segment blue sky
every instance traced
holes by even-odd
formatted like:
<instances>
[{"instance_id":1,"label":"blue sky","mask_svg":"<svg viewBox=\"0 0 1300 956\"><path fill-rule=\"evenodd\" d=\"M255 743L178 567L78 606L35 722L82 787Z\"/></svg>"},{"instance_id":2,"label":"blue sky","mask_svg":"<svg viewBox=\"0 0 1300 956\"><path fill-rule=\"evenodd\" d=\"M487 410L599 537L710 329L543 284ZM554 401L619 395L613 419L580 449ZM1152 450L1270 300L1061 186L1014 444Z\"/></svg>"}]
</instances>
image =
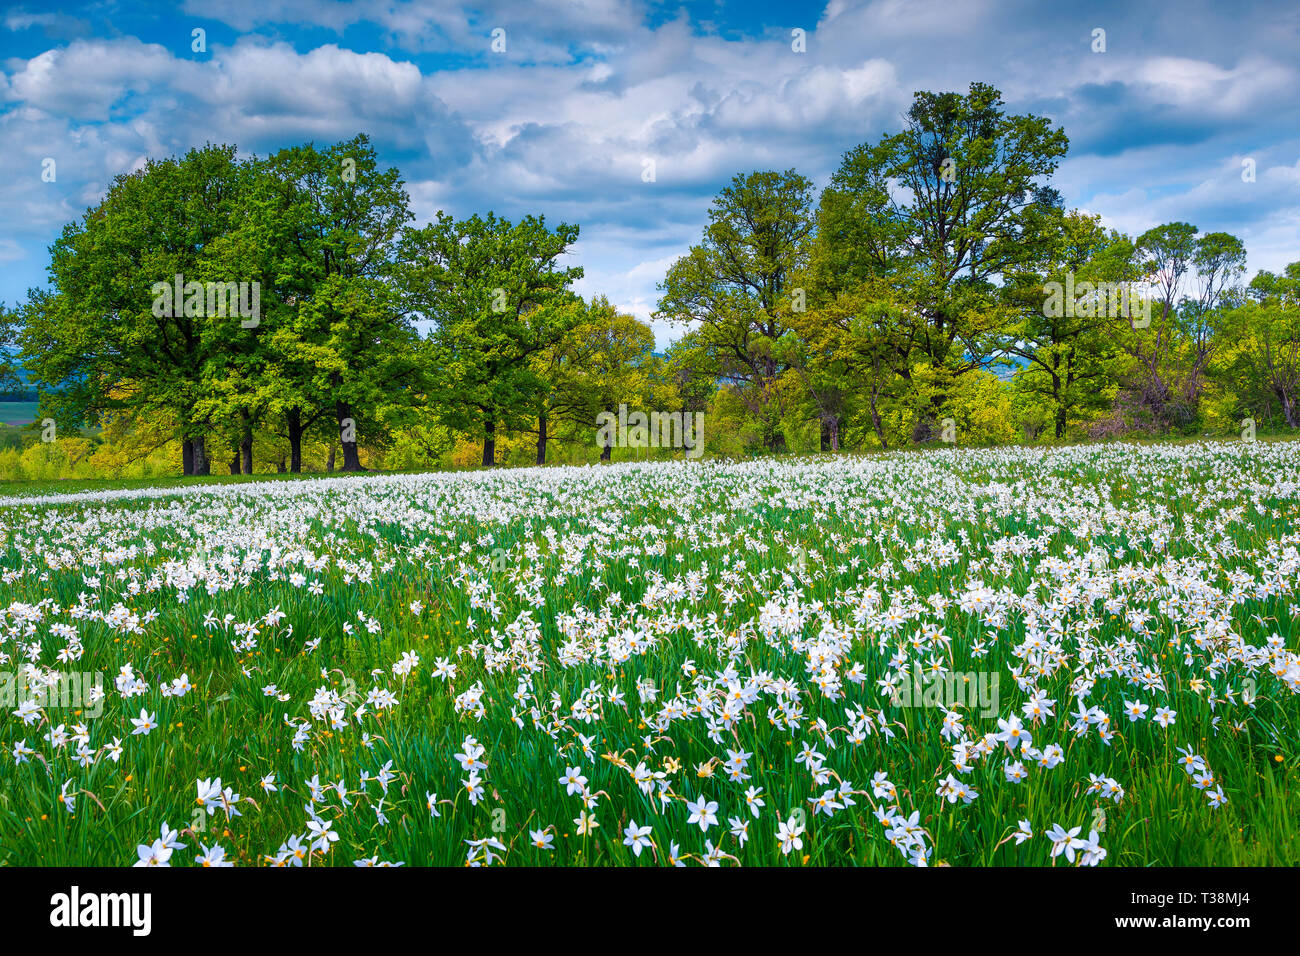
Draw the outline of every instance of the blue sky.
<instances>
[{"instance_id":1,"label":"blue sky","mask_svg":"<svg viewBox=\"0 0 1300 956\"><path fill-rule=\"evenodd\" d=\"M1174 218L1235 233L1246 241L1251 272L1300 260L1300 6L1293 2L1052 4L990 0L832 0L828 3L664 3L627 0L492 2L469 6L401 0L185 0L175 3L0 3L0 137L8 174L0 179L0 301L12 303L45 279L46 249L62 227L99 199L114 175L205 142L230 142L257 154L309 140L325 144L368 132L385 160L402 169L419 223L443 209L457 216L490 210L513 218L532 211L582 225L575 257L588 273L580 286L648 319L663 271L699 237L710 199L733 174L760 168L797 168L821 187L848 148L896 130L915 90L964 90L977 79L998 86L1012 111L1041 113L1064 127L1072 146L1054 181L1068 202L1131 234ZM795 28L806 31L806 53L790 48ZM681 331L655 325L661 347ZM1092 51L1096 28L1105 29L1106 52ZM206 51L192 50L194 29L205 30ZM496 28L505 30L505 52L490 48ZM45 159L55 160L55 182L41 180ZM653 159L655 182L642 182L644 162ZM1254 161L1255 181L1242 182L1246 159Z\"/></svg>"}]
</instances>

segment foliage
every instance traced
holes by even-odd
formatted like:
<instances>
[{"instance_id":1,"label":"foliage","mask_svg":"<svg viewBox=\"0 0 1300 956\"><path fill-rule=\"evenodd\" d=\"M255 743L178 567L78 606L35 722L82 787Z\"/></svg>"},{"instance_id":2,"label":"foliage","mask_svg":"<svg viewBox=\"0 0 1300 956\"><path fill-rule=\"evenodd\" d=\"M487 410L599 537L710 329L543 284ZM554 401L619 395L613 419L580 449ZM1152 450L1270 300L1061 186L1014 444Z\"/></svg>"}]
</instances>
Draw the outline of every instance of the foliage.
<instances>
[{"instance_id":1,"label":"foliage","mask_svg":"<svg viewBox=\"0 0 1300 956\"><path fill-rule=\"evenodd\" d=\"M1069 143L1044 116L1008 114L997 89L974 82L965 93L918 91L900 129L849 149L820 196L796 169L738 172L714 197L701 239L667 269L654 318L671 323L676 337L661 355L651 327L597 293L583 300L571 288L584 272L571 258L580 227L528 214L515 223L490 211L413 226L401 173L381 165L366 135L325 147L305 143L260 158L212 144L126 174L52 246L48 285L0 315L0 396L38 392L41 419L53 419L61 436L95 438L94 454L32 453L46 468L80 476L91 461L107 475L135 474L142 462L170 452L186 474L208 474L215 463L234 472L426 468L586 462L681 455L684 449L615 446L598 427L604 413L706 415L705 455L892 449L942 442L964 445L1300 428L1300 262L1245 282L1246 249L1238 237L1170 221L1134 237L1103 228L1098 216L1067 209L1051 181ZM254 282L261 292L255 321L189 306L158 310L158 287L179 277L200 283ZM7 439L26 448L39 439L28 430Z\"/></svg>"}]
</instances>

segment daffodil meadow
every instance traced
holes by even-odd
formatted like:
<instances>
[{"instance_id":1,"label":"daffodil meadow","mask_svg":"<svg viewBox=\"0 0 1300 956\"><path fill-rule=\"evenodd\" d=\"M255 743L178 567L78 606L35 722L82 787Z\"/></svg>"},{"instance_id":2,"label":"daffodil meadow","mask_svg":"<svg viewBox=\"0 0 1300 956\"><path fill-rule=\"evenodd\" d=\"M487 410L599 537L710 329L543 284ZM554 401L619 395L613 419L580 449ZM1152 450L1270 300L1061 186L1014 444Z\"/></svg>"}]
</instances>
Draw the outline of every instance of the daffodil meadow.
<instances>
[{"instance_id":1,"label":"daffodil meadow","mask_svg":"<svg viewBox=\"0 0 1300 956\"><path fill-rule=\"evenodd\" d=\"M0 639L0 863L44 866L659 865L1093 865L1294 864L1300 861L1297 731L1300 727L1296 592L1300 569L1300 443L1220 443L943 450L858 457L674 462L266 482L4 498Z\"/></svg>"}]
</instances>

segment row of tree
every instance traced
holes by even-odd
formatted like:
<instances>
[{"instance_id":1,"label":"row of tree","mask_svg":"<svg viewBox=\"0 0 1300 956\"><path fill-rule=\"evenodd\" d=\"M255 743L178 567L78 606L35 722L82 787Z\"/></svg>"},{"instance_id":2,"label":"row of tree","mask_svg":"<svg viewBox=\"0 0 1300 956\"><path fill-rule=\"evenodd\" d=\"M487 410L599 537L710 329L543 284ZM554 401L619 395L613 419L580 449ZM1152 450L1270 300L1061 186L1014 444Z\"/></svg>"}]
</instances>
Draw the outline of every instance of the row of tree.
<instances>
[{"instance_id":1,"label":"row of tree","mask_svg":"<svg viewBox=\"0 0 1300 956\"><path fill-rule=\"evenodd\" d=\"M62 427L96 426L111 420L170 422L180 440L185 474L208 474L213 444L231 453L231 471L251 471L255 430L270 429L284 440L291 472L301 470L303 440L327 434L341 454L343 471L359 469L361 440L381 444L394 430L415 427L431 409L445 425L484 436L483 463L494 463L494 433L533 421L541 427L538 456L544 458L549 405L594 422L590 396L567 384L594 363L629 364L626 321L602 300L586 304L568 289L583 270L559 265L579 229L563 223L552 231L539 216L513 223L490 215L411 228L406 189L396 169L381 169L366 136L323 149L308 145L241 160L232 146L209 146L117 178L101 203L65 229L51 250L50 289L34 290L8 322L22 361L43 393L43 410ZM237 283L256 286L257 315L228 311L203 289ZM421 320L433 323L430 336L417 332Z\"/></svg>"},{"instance_id":2,"label":"row of tree","mask_svg":"<svg viewBox=\"0 0 1300 956\"><path fill-rule=\"evenodd\" d=\"M51 248L50 281L4 318L5 333L41 395L42 411L64 429L107 426L179 445L185 474L208 474L215 454L235 472L253 472L255 448L291 472L302 469L304 441L329 447L328 467L353 470L394 442L437 450L459 435L481 443L483 465L494 465L501 437L526 435L543 464L550 441L609 459L613 449L593 446L600 413L620 406L707 413L710 438L737 449L782 451L811 425L817 448L890 447L939 439L985 441L1195 428L1243 416L1289 428L1300 427L1300 263L1244 282L1245 249L1237 237L1170 222L1131 239L1064 205L1049 180L1068 149L1066 136L1043 117L1007 114L996 89L975 83L967 93L917 93L903 130L850 150L820 197L796 170L740 174L714 199L702 240L667 271L657 314L683 333L665 355L655 354L652 329L598 297L586 302L571 290L583 269L566 263L578 226L477 215L414 226L399 171L381 167L366 136L322 149L311 144L242 159L231 146L208 146L116 178L102 202L66 228ZM254 284L256 313L224 309L221 289Z\"/></svg>"},{"instance_id":3,"label":"row of tree","mask_svg":"<svg viewBox=\"0 0 1300 956\"><path fill-rule=\"evenodd\" d=\"M1291 428L1300 427L1300 262L1279 277L1263 271L1243 286L1246 254L1240 238L1178 222L1157 226L1134 239L1103 227L1099 217L1067 210L1049 179L1068 148L1065 135L1042 117L1007 115L997 90L975 83L967 95L918 93L902 131L849 151L816 203L808 180L793 170L739 176L716 198L702 242L672 266L663 285L660 316L690 323L691 363L740 386L768 450L781 451L790 415L819 422L822 448L838 448L846 431L854 446L889 447L938 437L945 420L976 440L1156 432L1204 426L1207 395L1221 420L1247 417Z\"/></svg>"}]
</instances>

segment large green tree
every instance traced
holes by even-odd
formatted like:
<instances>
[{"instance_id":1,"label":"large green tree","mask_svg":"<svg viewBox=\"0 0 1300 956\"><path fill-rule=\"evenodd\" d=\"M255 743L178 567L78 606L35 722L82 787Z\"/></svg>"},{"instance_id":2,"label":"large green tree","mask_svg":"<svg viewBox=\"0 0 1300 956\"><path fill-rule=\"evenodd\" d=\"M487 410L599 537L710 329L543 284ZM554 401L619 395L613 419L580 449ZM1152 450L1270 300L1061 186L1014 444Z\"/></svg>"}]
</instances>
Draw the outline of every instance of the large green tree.
<instances>
[{"instance_id":1,"label":"large green tree","mask_svg":"<svg viewBox=\"0 0 1300 956\"><path fill-rule=\"evenodd\" d=\"M274 278L275 300L283 306L263 333L265 346L263 402L283 416L291 449L291 471L300 470L302 437L323 420L332 426L341 447L344 471L360 470L359 436L369 428L374 439L384 422L398 420L424 396L415 353L415 335L397 292L399 241L410 215L404 184L396 168L381 168L368 137L362 135L323 149L310 144L280 151L267 160L245 228Z\"/></svg>"},{"instance_id":2,"label":"large green tree","mask_svg":"<svg viewBox=\"0 0 1300 956\"><path fill-rule=\"evenodd\" d=\"M1125 391L1128 402L1150 428L1160 429L1186 425L1196 419L1203 376L1213 356L1218 326L1227 310L1237 302L1236 282L1244 272L1245 250L1239 239L1223 232L1199 235L1197 227L1184 221L1156 225L1136 239L1136 253L1139 269L1153 290L1150 324L1119 329L1119 340L1131 360L1129 379Z\"/></svg>"},{"instance_id":3,"label":"large green tree","mask_svg":"<svg viewBox=\"0 0 1300 956\"><path fill-rule=\"evenodd\" d=\"M654 346L653 329L631 315L620 313L604 296L595 296L589 304L577 299L559 306L580 311L559 341L536 354L537 371L545 386L538 394L537 464L545 464L547 437L555 433L555 426L568 427L588 441L602 411L616 412L620 402L635 407L650 398L650 362ZM602 459L609 460L611 447L601 448Z\"/></svg>"},{"instance_id":4,"label":"large green tree","mask_svg":"<svg viewBox=\"0 0 1300 956\"><path fill-rule=\"evenodd\" d=\"M1105 409L1118 378L1118 354L1113 327L1121 317L1108 315L1111 295L1103 299L1094 293L1099 284L1115 283L1129 295L1135 275L1132 244L1126 237L1102 227L1099 217L1048 209L1038 259L1009 273L1001 292L1007 320L999 330L1001 351L1018 362L1018 386L1028 396L1033 396L1048 409L1055 438L1063 438L1070 427Z\"/></svg>"},{"instance_id":5,"label":"large green tree","mask_svg":"<svg viewBox=\"0 0 1300 956\"><path fill-rule=\"evenodd\" d=\"M1043 116L1006 114L999 91L985 84L973 82L967 94L916 92L904 130L848 151L821 198L818 219L823 279L838 288L869 278L888 278L913 306L903 319L917 326L906 334L916 351L911 363L923 363L942 379L981 367L999 315L991 300L1001 277L1035 259L1043 208L1059 202L1046 182L1067 150L1068 139ZM930 436L934 416L921 411L912 437L922 441ZM933 395L931 413L944 403L942 389Z\"/></svg>"},{"instance_id":6,"label":"large green tree","mask_svg":"<svg viewBox=\"0 0 1300 956\"><path fill-rule=\"evenodd\" d=\"M213 422L196 407L205 394L204 377L211 345L210 322L240 323L239 315L211 316L204 296L160 300L156 286L216 279L222 282L252 281L250 276L220 273L212 259L212 244L228 231L246 195L247 182L233 146L208 146L175 158L148 161L140 171L116 177L103 201L66 227L51 248L50 289L33 293L22 312L22 360L43 393L45 412L67 427L96 423L106 414L163 415L177 422L185 475L209 472L206 439Z\"/></svg>"},{"instance_id":7,"label":"large green tree","mask_svg":"<svg viewBox=\"0 0 1300 956\"><path fill-rule=\"evenodd\" d=\"M1300 429L1300 261L1288 265L1281 276L1262 270L1250 282L1244 301L1228 312L1219 328L1219 336L1226 342L1216 363L1223 382L1236 396L1241 411L1269 422L1279 411L1283 425Z\"/></svg>"},{"instance_id":8,"label":"large green tree","mask_svg":"<svg viewBox=\"0 0 1300 956\"><path fill-rule=\"evenodd\" d=\"M790 279L806 262L811 231L811 182L793 170L737 174L713 201L702 241L671 266L660 288L663 293L655 317L694 327L695 343L717 377L743 386L742 396L761 425L764 443L769 451L783 451L786 441L781 427L784 410L780 389L782 377L789 367L777 345L788 326L783 320L792 295L802 304L805 292L790 286Z\"/></svg>"},{"instance_id":9,"label":"large green tree","mask_svg":"<svg viewBox=\"0 0 1300 956\"><path fill-rule=\"evenodd\" d=\"M459 221L440 211L436 221L420 229L408 229L403 240L404 264L402 282L409 311L435 323L424 345L427 366L438 370L430 394L447 426L482 437L484 466L494 465L498 430L522 430L532 426L538 412L537 395L548 387L534 358L560 341L581 316L581 310L556 307L573 296L568 287L583 275L582 268L560 264L579 233L579 226L561 223L552 231L541 216L526 216L515 224L490 212Z\"/></svg>"}]
</instances>

